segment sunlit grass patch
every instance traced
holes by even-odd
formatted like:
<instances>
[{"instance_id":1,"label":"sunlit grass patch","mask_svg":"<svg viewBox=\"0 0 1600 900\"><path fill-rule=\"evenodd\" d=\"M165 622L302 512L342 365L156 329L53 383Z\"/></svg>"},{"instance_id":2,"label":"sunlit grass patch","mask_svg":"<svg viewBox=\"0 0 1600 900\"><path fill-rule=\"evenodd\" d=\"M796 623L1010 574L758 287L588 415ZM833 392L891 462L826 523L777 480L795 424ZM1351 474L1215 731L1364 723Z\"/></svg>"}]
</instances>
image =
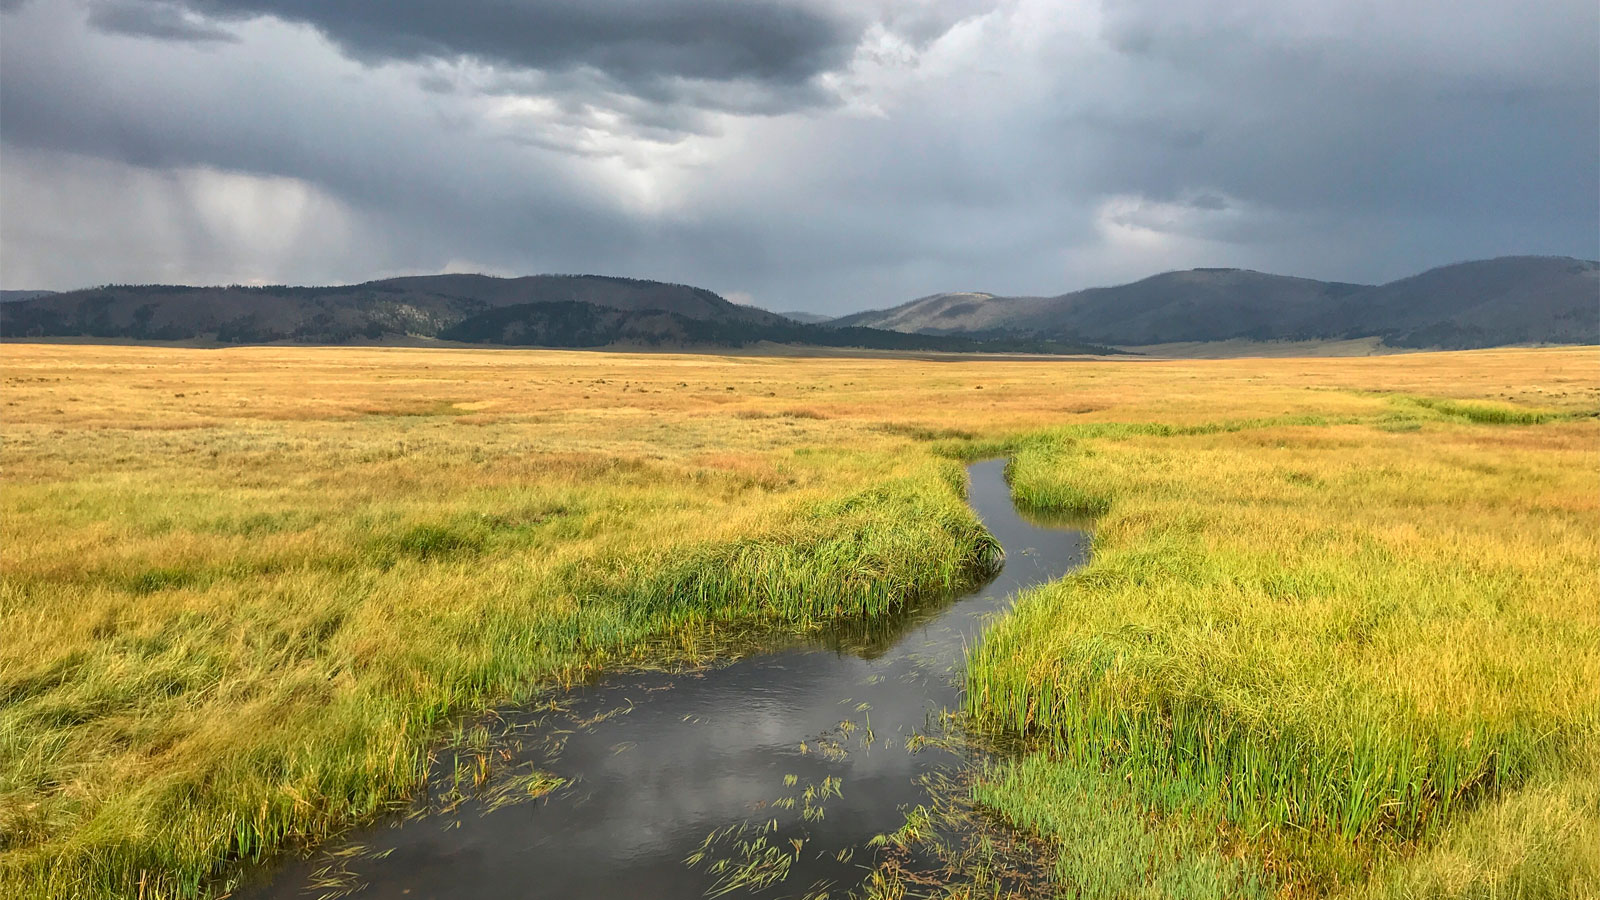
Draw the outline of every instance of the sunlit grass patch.
<instances>
[{"instance_id":1,"label":"sunlit grass patch","mask_svg":"<svg viewBox=\"0 0 1600 900\"><path fill-rule=\"evenodd\" d=\"M1399 403L1408 404L1438 413L1443 416L1480 424L1513 425L1529 425L1569 418L1583 414L1544 409L1528 409L1508 404L1411 395L1397 395L1393 398Z\"/></svg>"}]
</instances>

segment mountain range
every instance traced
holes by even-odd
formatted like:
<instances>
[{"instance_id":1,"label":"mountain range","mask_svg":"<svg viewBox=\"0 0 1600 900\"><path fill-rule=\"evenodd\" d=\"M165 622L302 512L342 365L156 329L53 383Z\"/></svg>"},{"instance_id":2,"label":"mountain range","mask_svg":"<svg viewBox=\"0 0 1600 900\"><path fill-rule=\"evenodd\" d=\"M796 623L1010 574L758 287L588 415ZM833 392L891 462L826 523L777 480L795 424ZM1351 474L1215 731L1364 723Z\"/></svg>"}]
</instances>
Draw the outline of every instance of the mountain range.
<instances>
[{"instance_id":1,"label":"mountain range","mask_svg":"<svg viewBox=\"0 0 1600 900\"><path fill-rule=\"evenodd\" d=\"M1321 281L1245 270L1208 268L1164 273L1126 285L1086 289L1056 296L1006 296L973 292L934 294L889 309L862 312L830 320L804 313L780 314L737 304L703 288L645 280L586 275L498 278L480 275L411 276L336 287L206 287L119 285L60 293L7 291L0 309L0 336L8 340L79 336L140 340L341 343L411 337L508 346L593 347L618 345L735 347L760 342L904 350L1089 352L1174 342L1320 340L1374 337L1393 347L1471 348L1524 343L1600 343L1600 263L1563 257L1523 256L1460 263L1381 285Z\"/></svg>"},{"instance_id":2,"label":"mountain range","mask_svg":"<svg viewBox=\"0 0 1600 900\"><path fill-rule=\"evenodd\" d=\"M1165 273L1126 285L1082 290L1056 296L1000 296L984 293L944 293L920 298L894 308L846 315L827 324L841 327L867 327L926 334L1074 340L1120 346L1232 340L1319 340L1375 337L1394 347L1471 348L1523 343L1600 343L1600 263L1563 257L1522 256L1468 262L1442 267L1380 286L1321 281L1236 269L1197 269Z\"/></svg>"},{"instance_id":3,"label":"mountain range","mask_svg":"<svg viewBox=\"0 0 1600 900\"><path fill-rule=\"evenodd\" d=\"M621 346L691 346L736 347L762 342L876 349L1061 353L1114 352L1110 348L1030 338L929 335L859 327L826 327L798 322L759 308L735 304L708 290L679 284L593 275L545 275L506 279L480 275L405 276L344 287L196 287L157 285L117 285L31 297L0 305L0 336L9 341L38 337L92 337L113 339L264 343L283 341L336 344L409 337L506 346L584 347Z\"/></svg>"}]
</instances>

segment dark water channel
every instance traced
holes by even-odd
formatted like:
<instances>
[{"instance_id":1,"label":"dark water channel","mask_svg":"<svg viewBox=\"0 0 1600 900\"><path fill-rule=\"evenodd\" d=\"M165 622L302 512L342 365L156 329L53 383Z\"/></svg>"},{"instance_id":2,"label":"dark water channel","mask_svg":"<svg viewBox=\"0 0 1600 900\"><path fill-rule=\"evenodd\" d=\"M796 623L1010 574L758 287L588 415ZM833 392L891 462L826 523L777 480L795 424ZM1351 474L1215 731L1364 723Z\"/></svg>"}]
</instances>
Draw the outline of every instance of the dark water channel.
<instances>
[{"instance_id":1,"label":"dark water channel","mask_svg":"<svg viewBox=\"0 0 1600 900\"><path fill-rule=\"evenodd\" d=\"M963 765L962 753L923 738L941 733L941 711L958 706L964 652L983 626L985 617L1005 607L1017 590L1057 578L1084 562L1089 542L1085 532L1024 517L1013 505L1000 460L970 466L970 503L1006 551L1003 570L975 593L913 612L876 635L839 634L693 673L622 673L573 690L562 707L528 722L520 760L565 779L565 785L537 800L502 806L471 799L449 812L376 827L351 838L365 850L342 864L364 898L700 898L730 887L729 896L750 896L752 879L786 876L755 893L760 897L842 896L861 883L877 856L868 841L902 826L906 809L926 799L920 776ZM328 893L327 856L288 864L249 896L299 899ZM685 861L700 848L705 853L696 865Z\"/></svg>"}]
</instances>

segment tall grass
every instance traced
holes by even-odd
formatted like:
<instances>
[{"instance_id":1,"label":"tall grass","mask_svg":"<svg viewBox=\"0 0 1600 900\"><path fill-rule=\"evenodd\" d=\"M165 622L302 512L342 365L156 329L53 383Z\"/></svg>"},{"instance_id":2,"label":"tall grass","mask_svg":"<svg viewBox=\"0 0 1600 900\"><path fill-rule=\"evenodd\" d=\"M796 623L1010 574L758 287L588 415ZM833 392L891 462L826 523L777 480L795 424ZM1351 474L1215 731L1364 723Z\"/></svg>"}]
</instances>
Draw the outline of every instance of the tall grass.
<instances>
[{"instance_id":1,"label":"tall grass","mask_svg":"<svg viewBox=\"0 0 1600 900\"><path fill-rule=\"evenodd\" d=\"M1387 860L1368 880L1351 886L1343 896L1368 900L1580 900L1600 895L1600 767L1591 753L1575 755L1566 766L1536 775L1520 790L1506 793L1466 813L1457 824L1416 854Z\"/></svg>"},{"instance_id":2,"label":"tall grass","mask_svg":"<svg viewBox=\"0 0 1600 900\"><path fill-rule=\"evenodd\" d=\"M1151 819L1129 785L1096 769L1069 764L1043 753L1001 765L972 786L973 799L1000 814L1017 827L1049 840L1058 848L1053 873L1059 894L1089 900L1263 900L1275 896L1276 884L1257 866L1232 854L1216 833L1187 818Z\"/></svg>"},{"instance_id":3,"label":"tall grass","mask_svg":"<svg viewBox=\"0 0 1600 900\"><path fill-rule=\"evenodd\" d=\"M6 881L41 896L193 896L239 859L254 859L377 812L421 780L430 736L449 715L660 648L663 638L715 621L810 627L835 618L884 615L920 595L952 590L993 564L995 547L951 487L955 464L935 463L844 499L808 504L753 536L736 540L670 541L614 557L573 558L543 571L522 571L515 560L486 561L487 537L445 525L409 526L364 543L371 565L349 560L324 572L304 569L259 581L200 570L185 576L114 581L90 594L102 608L114 608L114 594L200 608L6 678L0 740L6 749ZM74 776L103 777L94 755L122 767L144 767L146 776L106 798ZM62 606L73 599L42 582L24 580L8 588L7 606ZM498 568L502 583L463 580L477 565ZM117 745L142 745L137 759L118 759ZM487 595L469 599L453 592L469 587ZM177 721L151 721L163 709ZM31 786L34 803L16 802ZM227 717L205 721L220 705Z\"/></svg>"},{"instance_id":4,"label":"tall grass","mask_svg":"<svg viewBox=\"0 0 1600 900\"><path fill-rule=\"evenodd\" d=\"M1156 809L1194 813L1256 839L1313 884L1353 881L1383 854L1432 840L1463 812L1513 790L1593 744L1600 719L1600 612L1592 602L1593 562L1600 554L1600 478L1587 461L1598 433L1590 423L1491 433L1461 427L1397 434L1363 427L1265 429L1204 435L1041 440L1023 444L1010 470L1018 496L1040 506L1098 512L1094 562L1062 582L1033 592L984 636L968 662L969 710L984 723L1042 736L1065 765L1112 773Z\"/></svg>"}]
</instances>

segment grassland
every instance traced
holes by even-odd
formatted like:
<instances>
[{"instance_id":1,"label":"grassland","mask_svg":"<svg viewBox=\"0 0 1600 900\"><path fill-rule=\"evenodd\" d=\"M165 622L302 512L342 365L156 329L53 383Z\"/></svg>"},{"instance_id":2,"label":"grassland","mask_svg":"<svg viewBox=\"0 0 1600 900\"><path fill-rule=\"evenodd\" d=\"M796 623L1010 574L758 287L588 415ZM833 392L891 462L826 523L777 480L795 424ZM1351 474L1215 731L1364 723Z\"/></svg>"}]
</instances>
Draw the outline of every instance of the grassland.
<instances>
[{"instance_id":1,"label":"grassland","mask_svg":"<svg viewBox=\"0 0 1600 900\"><path fill-rule=\"evenodd\" d=\"M225 889L237 864L315 840L383 808L416 787L431 748L455 718L632 660L716 652L727 633L873 615L976 576L991 545L961 501L960 458L1008 452L1019 498L1101 515L1092 567L1030 596L977 648L969 686L982 722L1029 733L1039 752L981 785L984 803L1060 845L1063 884L1096 858L1071 825L1092 807L1176 872L1211 871L1222 886L1414 896L1562 896L1592 874L1594 699L1600 689L1595 602L1597 423L1581 415L1600 406L1592 350L1528 350L1287 361L940 361L410 349L243 348L228 350L5 344L0 543L0 894L32 896L194 896ZM1147 866L1106 897L1179 884Z\"/></svg>"}]
</instances>

